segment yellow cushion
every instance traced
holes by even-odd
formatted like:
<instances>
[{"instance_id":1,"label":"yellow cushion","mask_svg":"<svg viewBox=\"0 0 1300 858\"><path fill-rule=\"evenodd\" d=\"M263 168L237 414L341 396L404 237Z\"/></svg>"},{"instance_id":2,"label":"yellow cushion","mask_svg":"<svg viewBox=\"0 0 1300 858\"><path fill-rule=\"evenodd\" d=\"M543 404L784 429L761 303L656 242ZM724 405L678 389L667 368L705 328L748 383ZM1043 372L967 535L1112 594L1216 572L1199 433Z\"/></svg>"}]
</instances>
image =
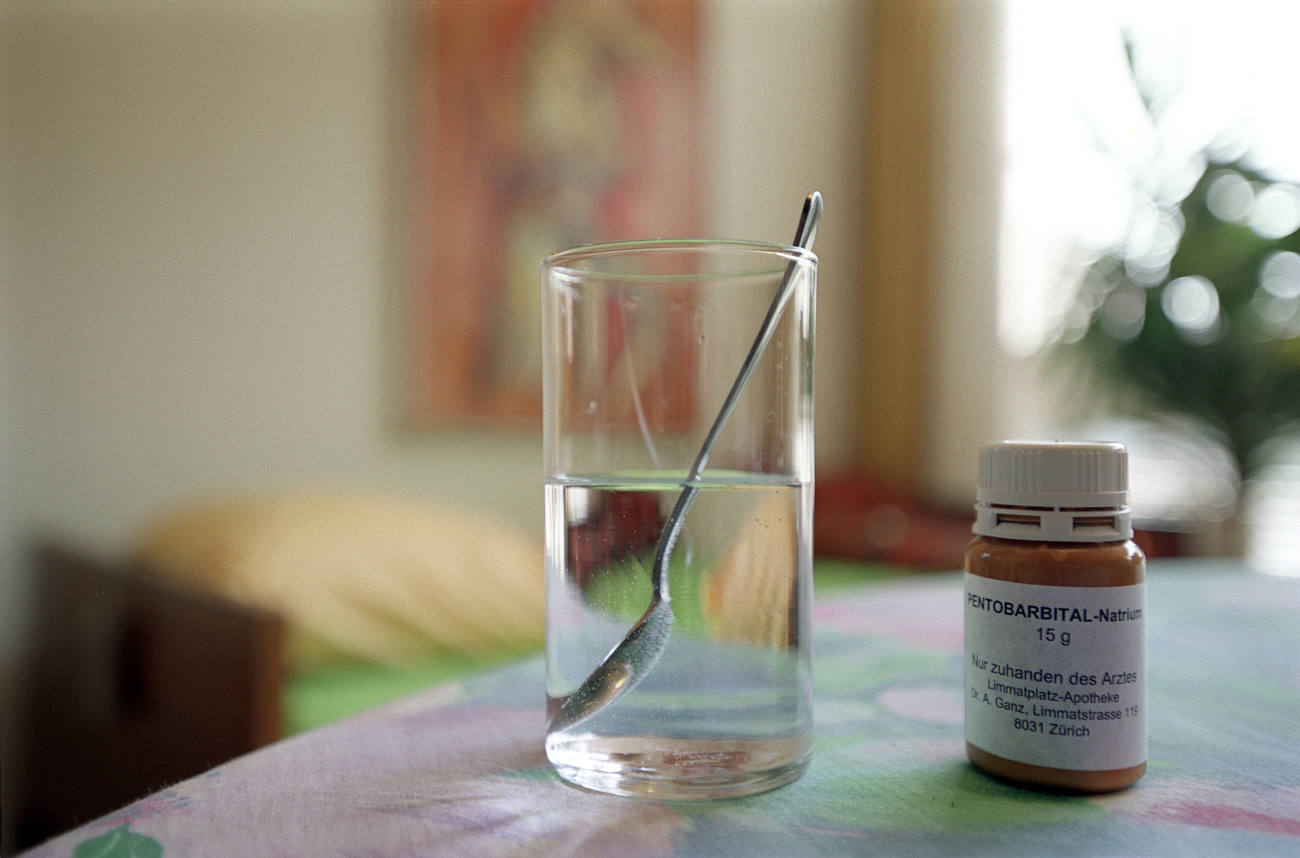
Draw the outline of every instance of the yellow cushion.
<instances>
[{"instance_id":1,"label":"yellow cushion","mask_svg":"<svg viewBox=\"0 0 1300 858\"><path fill-rule=\"evenodd\" d=\"M540 539L486 514L456 507L382 495L339 492L320 492L233 499L203 504L169 514L150 525L140 539L136 558L159 572L239 601L276 611L286 620L288 666L303 669L345 656L390 664L435 651L480 655L539 647L544 635L544 552Z\"/></svg>"}]
</instances>

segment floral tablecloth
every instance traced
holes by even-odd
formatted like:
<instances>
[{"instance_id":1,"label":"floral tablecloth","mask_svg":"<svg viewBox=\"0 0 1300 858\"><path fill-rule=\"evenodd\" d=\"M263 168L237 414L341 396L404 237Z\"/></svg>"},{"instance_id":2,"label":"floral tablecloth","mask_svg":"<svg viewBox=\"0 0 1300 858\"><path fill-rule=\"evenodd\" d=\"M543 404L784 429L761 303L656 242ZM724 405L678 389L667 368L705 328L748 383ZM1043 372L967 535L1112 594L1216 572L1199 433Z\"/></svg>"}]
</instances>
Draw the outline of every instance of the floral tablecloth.
<instances>
[{"instance_id":1,"label":"floral tablecloth","mask_svg":"<svg viewBox=\"0 0 1300 858\"><path fill-rule=\"evenodd\" d=\"M543 665L540 657L437 687L242 757L50 841L29 853L30 857L240 856L611 855L624 856L696 855L783 856L814 855L1300 855L1300 580L1255 575L1239 565L1202 561L1152 563L1148 597L1150 771L1133 789L1097 797L1055 796L1019 790L985 777L965 761L962 736L962 584L956 573L856 585L823 595L814 610L817 731L814 762L801 780L780 790L745 799L699 804L665 804L593 794L561 783L543 759Z\"/></svg>"}]
</instances>

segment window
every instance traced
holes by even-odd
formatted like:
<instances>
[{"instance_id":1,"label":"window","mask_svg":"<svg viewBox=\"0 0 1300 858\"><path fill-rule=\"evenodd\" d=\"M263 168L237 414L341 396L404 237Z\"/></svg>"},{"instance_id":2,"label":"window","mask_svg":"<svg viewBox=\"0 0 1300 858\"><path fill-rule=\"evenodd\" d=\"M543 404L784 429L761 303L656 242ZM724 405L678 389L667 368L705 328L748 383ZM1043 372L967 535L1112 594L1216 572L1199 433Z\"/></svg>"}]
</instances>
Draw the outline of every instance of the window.
<instances>
[{"instance_id":1,"label":"window","mask_svg":"<svg viewBox=\"0 0 1300 858\"><path fill-rule=\"evenodd\" d=\"M1300 181L1300 110L1295 110L1296 51L1300 46L1300 5L1267 0L1216 2L1041 3L1034 0L1008 0L1006 45L1004 225L999 292L999 340L1006 352L1023 357L1040 351L1060 328L1082 270L1106 251L1138 243L1155 265L1177 239L1176 225L1163 220L1153 204L1176 205L1204 169L1200 153L1208 147L1225 156L1248 153L1259 168L1277 178ZM1124 49L1125 34L1133 42L1136 72L1162 118L1154 125L1130 76ZM1253 218L1286 220L1300 215L1286 200L1256 200Z\"/></svg>"}]
</instances>

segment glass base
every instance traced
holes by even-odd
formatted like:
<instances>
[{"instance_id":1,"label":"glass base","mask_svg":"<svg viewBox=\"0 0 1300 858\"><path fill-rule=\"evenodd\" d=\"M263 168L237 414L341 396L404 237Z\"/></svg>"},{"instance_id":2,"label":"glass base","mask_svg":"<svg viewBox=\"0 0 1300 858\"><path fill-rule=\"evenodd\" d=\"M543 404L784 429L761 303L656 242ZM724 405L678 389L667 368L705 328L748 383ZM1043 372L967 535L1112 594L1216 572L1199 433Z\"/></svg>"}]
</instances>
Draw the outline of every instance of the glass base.
<instances>
[{"instance_id":1,"label":"glass base","mask_svg":"<svg viewBox=\"0 0 1300 858\"><path fill-rule=\"evenodd\" d=\"M547 742L547 755L559 776L572 783L591 790L617 795L669 801L707 800L745 796L774 789L795 781L807 767L811 749L810 737L767 740L678 739L657 736L605 737L588 735L550 737Z\"/></svg>"}]
</instances>

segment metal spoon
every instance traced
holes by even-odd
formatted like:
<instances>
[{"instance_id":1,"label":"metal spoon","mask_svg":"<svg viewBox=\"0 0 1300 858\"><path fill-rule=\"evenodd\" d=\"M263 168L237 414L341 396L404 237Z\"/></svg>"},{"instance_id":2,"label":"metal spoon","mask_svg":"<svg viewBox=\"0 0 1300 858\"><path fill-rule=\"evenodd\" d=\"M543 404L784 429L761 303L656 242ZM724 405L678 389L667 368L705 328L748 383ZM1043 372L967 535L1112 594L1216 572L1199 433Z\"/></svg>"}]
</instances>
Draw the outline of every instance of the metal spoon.
<instances>
[{"instance_id":1,"label":"metal spoon","mask_svg":"<svg viewBox=\"0 0 1300 858\"><path fill-rule=\"evenodd\" d=\"M658 542L652 568L652 598L646 613L581 685L565 701L549 725L548 733L566 730L591 717L637 686L653 668L664 652L674 621L669 591L668 572L669 560L688 511L699 491L698 482L706 466L711 451L768 342L793 289L798 262L791 260L758 333L726 398L692 465ZM799 222L794 243L798 248L811 249L823 207L821 194L815 191L806 199Z\"/></svg>"}]
</instances>

